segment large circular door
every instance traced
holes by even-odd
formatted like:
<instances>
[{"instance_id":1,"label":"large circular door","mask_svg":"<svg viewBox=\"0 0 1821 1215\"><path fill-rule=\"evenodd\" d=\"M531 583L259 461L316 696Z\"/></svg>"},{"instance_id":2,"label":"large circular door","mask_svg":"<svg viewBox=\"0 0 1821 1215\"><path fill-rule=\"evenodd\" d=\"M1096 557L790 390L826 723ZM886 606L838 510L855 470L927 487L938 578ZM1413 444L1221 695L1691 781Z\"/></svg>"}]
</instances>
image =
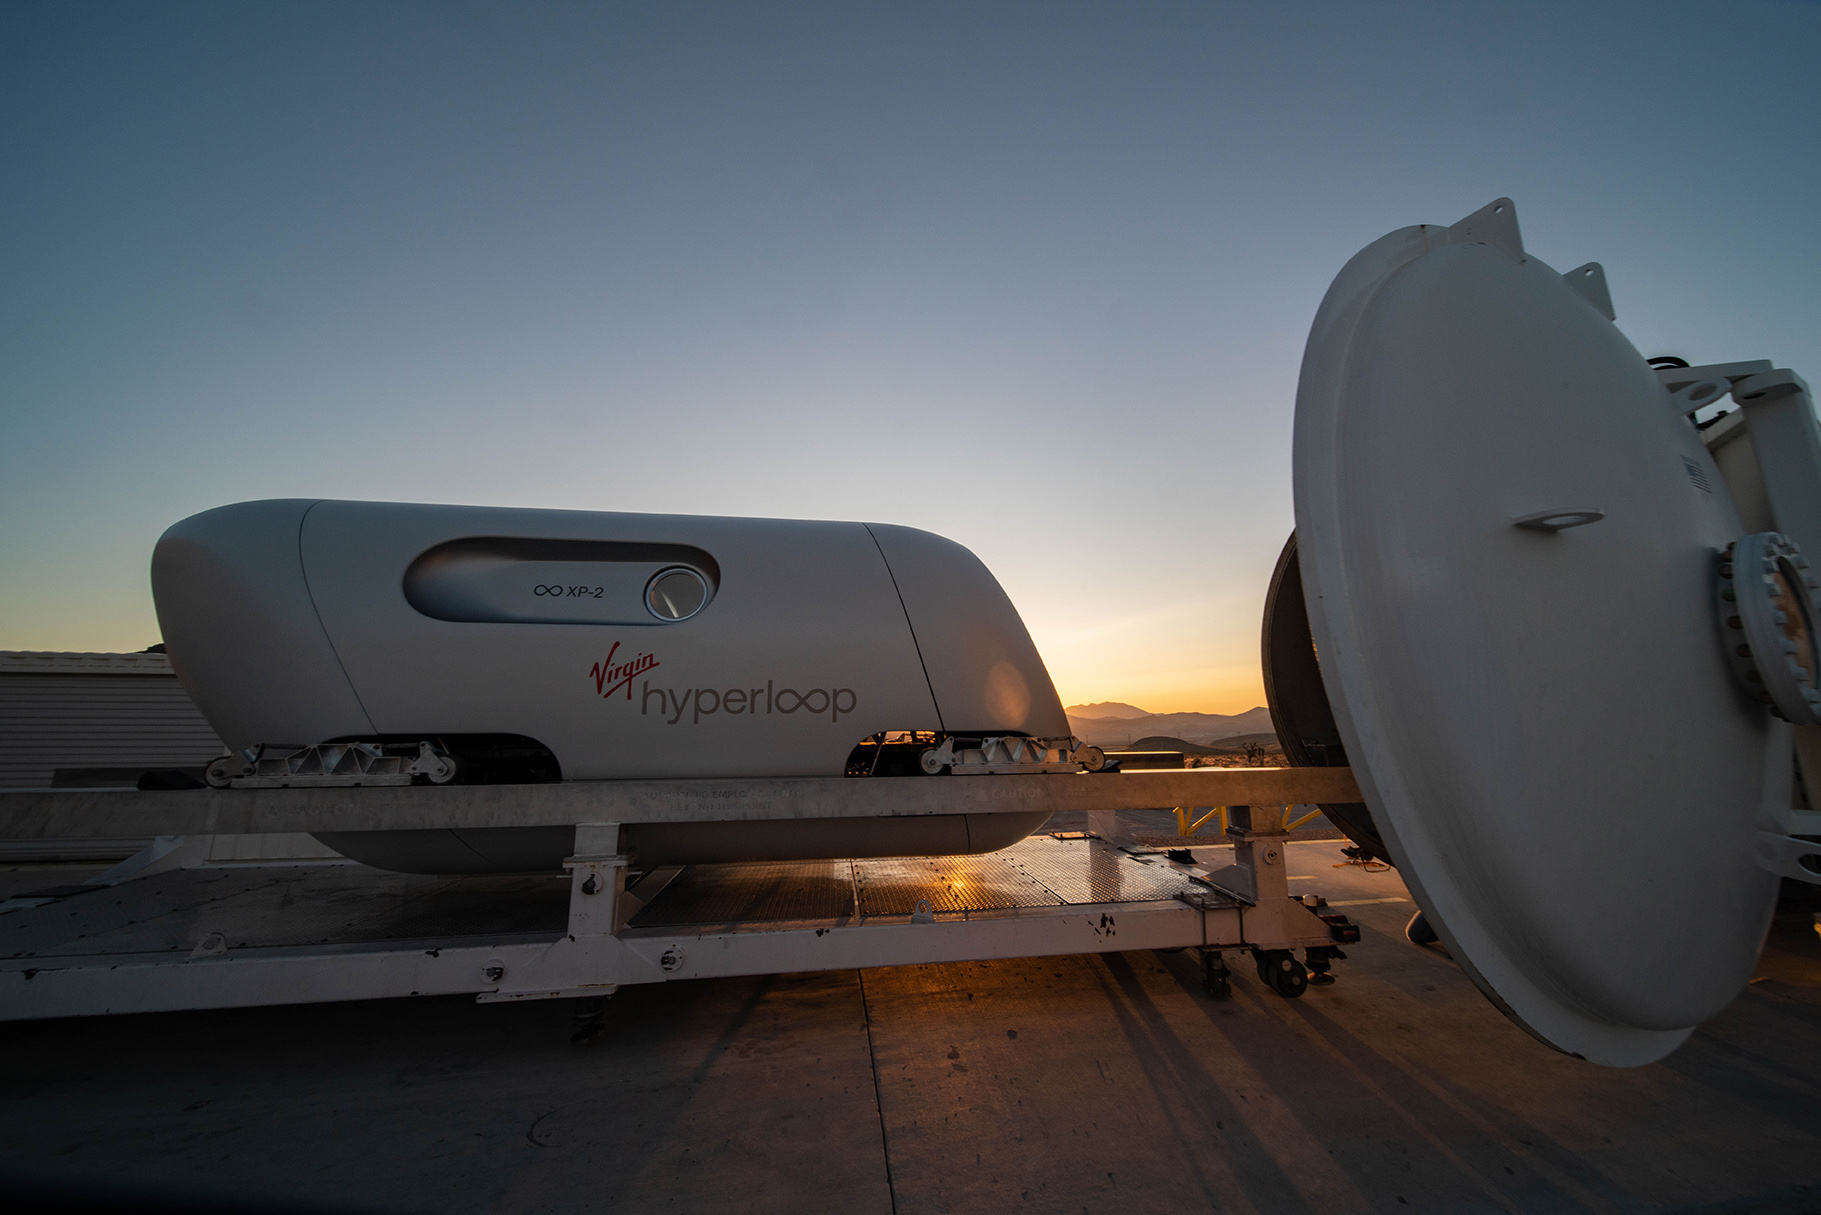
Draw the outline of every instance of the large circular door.
<instances>
[{"instance_id":1,"label":"large circular door","mask_svg":"<svg viewBox=\"0 0 1821 1215\"><path fill-rule=\"evenodd\" d=\"M1791 797L1788 729L1748 695L1732 671L1714 607L1720 555L1743 529L1700 437L1640 355L1597 305L1521 247L1507 200L1452 229L1422 226L1395 231L1357 254L1331 286L1308 341L1297 398L1294 454L1297 543L1310 631L1337 731L1366 799L1372 825L1442 939L1487 995L1543 1041L1600 1063L1629 1066L1661 1058L1733 998L1749 977L1774 905L1778 879L1757 864L1753 846Z\"/></svg>"}]
</instances>

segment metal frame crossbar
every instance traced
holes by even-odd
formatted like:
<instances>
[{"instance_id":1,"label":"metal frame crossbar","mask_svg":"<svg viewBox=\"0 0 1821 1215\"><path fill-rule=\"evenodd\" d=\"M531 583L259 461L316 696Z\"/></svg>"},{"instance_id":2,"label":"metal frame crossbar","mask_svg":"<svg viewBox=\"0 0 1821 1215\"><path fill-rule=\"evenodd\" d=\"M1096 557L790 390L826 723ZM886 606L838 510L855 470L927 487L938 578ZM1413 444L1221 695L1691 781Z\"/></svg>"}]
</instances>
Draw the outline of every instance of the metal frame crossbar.
<instances>
[{"instance_id":1,"label":"metal frame crossbar","mask_svg":"<svg viewBox=\"0 0 1821 1215\"><path fill-rule=\"evenodd\" d=\"M1155 794L1240 789L1277 792L1276 803L1357 798L1346 769L1253 770L1250 780L1187 785L1177 778L1039 776L760 782L602 782L594 789L553 786L0 794L0 834L43 839L85 811L87 834L120 835L123 823L167 833L97 885L59 889L4 905L8 957L0 960L0 1020L460 993L491 1002L610 994L620 986L683 979L1155 948L1198 947L1214 981L1225 974L1221 950L1242 949L1280 962L1300 948L1320 979L1342 927L1288 895L1281 812L1227 803L1225 836L1234 844L1234 863L1215 870L1118 839L1113 811L1184 800ZM872 807L927 814L985 806L1020 811L1085 801L1100 838L1037 838L991 856L847 862L857 890L852 902L794 919L746 918L714 923L678 910L684 887L728 889L753 877L751 865L640 870L624 846L626 819L583 818L577 806L631 807L647 821L700 812L705 800L729 820L765 801L771 811ZM401 802L410 827L524 825L526 818L569 816L576 838L563 877L410 878L348 864L224 865L209 862L206 838L167 830L337 830L394 827ZM896 903L867 895L897 873ZM779 786L812 786L800 802L781 804Z\"/></svg>"}]
</instances>

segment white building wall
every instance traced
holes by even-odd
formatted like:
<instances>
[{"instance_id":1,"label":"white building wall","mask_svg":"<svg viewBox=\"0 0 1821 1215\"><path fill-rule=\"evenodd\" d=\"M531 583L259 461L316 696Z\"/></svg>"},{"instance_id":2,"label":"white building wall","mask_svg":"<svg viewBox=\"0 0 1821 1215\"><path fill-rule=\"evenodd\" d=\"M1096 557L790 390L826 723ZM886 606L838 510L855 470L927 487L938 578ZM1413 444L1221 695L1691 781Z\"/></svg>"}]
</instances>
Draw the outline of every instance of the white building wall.
<instances>
[{"instance_id":1,"label":"white building wall","mask_svg":"<svg viewBox=\"0 0 1821 1215\"><path fill-rule=\"evenodd\" d=\"M226 750L176 678L165 655L0 651L0 787L47 787L57 768L166 768L202 766Z\"/></svg>"}]
</instances>

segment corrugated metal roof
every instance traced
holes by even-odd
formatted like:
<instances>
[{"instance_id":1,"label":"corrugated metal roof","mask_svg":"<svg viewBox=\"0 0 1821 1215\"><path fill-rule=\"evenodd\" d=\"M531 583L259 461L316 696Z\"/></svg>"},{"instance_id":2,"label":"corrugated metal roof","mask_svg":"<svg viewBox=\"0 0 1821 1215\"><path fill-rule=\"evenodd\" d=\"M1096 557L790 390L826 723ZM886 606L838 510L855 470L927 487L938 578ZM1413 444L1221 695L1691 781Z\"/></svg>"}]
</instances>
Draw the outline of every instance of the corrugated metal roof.
<instances>
[{"instance_id":1,"label":"corrugated metal roof","mask_svg":"<svg viewBox=\"0 0 1821 1215\"><path fill-rule=\"evenodd\" d=\"M0 651L0 674L57 672L55 673L136 674L172 676L172 670L167 655L159 653L41 652L29 651Z\"/></svg>"},{"instance_id":2,"label":"corrugated metal roof","mask_svg":"<svg viewBox=\"0 0 1821 1215\"><path fill-rule=\"evenodd\" d=\"M161 768L201 766L227 750L174 676L165 655L0 652L0 787L49 787L57 768Z\"/></svg>"}]
</instances>

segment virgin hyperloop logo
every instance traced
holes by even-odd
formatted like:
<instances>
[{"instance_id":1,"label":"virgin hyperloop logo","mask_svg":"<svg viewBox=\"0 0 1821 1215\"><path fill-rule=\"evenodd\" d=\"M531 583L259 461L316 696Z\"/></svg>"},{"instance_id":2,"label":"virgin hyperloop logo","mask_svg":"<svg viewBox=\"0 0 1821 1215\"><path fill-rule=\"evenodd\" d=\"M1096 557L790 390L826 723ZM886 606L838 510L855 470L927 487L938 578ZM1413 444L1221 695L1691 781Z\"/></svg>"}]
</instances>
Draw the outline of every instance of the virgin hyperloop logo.
<instances>
[{"instance_id":1,"label":"virgin hyperloop logo","mask_svg":"<svg viewBox=\"0 0 1821 1215\"><path fill-rule=\"evenodd\" d=\"M610 699L623 689L627 700L632 698L632 681L635 677L660 665L654 654L640 652L633 660L616 665L614 660L621 643L615 641L605 660L594 663L590 671L590 677L594 680L598 695Z\"/></svg>"},{"instance_id":2,"label":"virgin hyperloop logo","mask_svg":"<svg viewBox=\"0 0 1821 1215\"><path fill-rule=\"evenodd\" d=\"M655 654L640 651L628 661L615 663L621 643L615 642L605 659L593 663L588 674L598 694L605 699L623 698L640 703L640 716L657 716L676 726L687 716L692 724L699 724L702 718L717 715L737 716L788 715L804 712L812 717L827 716L832 723L857 709L857 694L854 689L821 687L801 691L788 687L776 687L776 681L768 678L763 686L724 688L677 688L655 687L646 679L635 696L633 682L638 676L661 666Z\"/></svg>"}]
</instances>

